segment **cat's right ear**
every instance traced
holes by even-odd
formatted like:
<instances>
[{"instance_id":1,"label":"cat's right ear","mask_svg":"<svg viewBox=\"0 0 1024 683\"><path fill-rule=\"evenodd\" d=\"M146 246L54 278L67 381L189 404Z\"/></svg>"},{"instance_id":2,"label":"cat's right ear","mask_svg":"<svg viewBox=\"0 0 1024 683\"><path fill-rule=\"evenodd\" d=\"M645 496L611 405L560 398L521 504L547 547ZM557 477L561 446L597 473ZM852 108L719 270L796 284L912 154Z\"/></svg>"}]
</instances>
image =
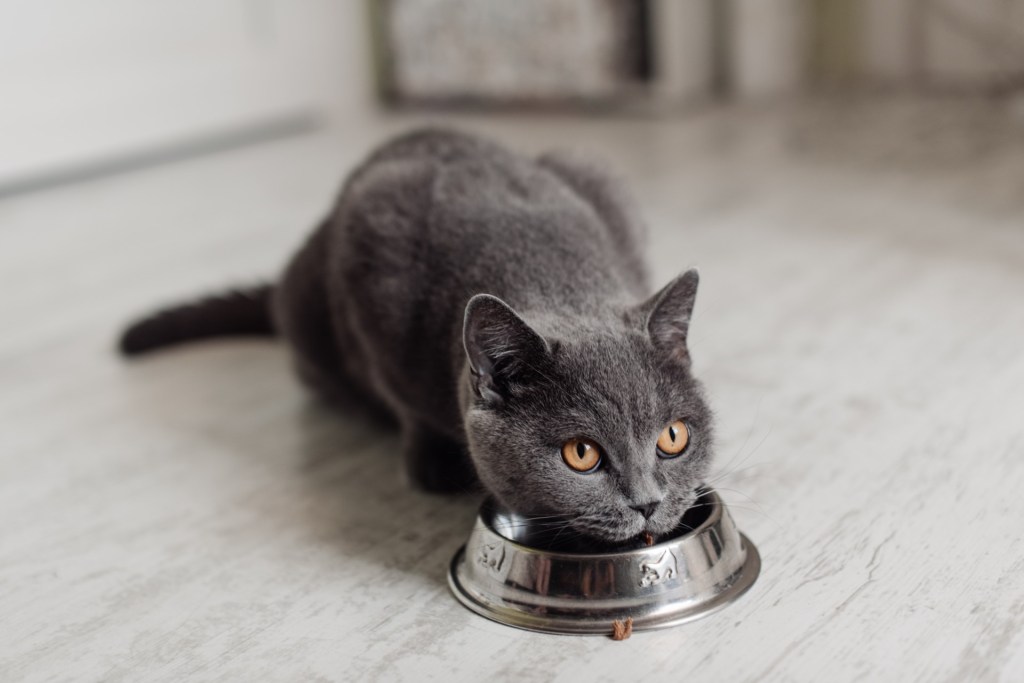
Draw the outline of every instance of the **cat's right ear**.
<instances>
[{"instance_id":1,"label":"cat's right ear","mask_svg":"<svg viewBox=\"0 0 1024 683\"><path fill-rule=\"evenodd\" d=\"M669 357L689 365L690 359L687 343L687 338L699 282L699 274L694 268L677 277L640 307L645 317L647 330L654 345Z\"/></svg>"},{"instance_id":2,"label":"cat's right ear","mask_svg":"<svg viewBox=\"0 0 1024 683\"><path fill-rule=\"evenodd\" d=\"M485 294L478 294L470 299L466 306L463 330L463 343L470 368L472 384L477 395L489 404L498 405L507 398L509 388L517 382L526 381L530 373L549 351L548 343L510 307L499 298Z\"/></svg>"}]
</instances>

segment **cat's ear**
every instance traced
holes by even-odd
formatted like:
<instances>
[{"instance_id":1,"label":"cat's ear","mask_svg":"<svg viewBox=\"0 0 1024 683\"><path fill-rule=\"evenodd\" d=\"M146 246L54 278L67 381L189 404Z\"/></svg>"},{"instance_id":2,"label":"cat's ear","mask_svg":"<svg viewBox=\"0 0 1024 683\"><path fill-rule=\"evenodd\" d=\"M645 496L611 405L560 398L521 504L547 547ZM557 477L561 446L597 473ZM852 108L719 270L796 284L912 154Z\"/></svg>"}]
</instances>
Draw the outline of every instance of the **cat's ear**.
<instances>
[{"instance_id":1,"label":"cat's ear","mask_svg":"<svg viewBox=\"0 0 1024 683\"><path fill-rule=\"evenodd\" d=\"M470 368L474 391L488 403L501 403L506 397L510 385L527 380L530 374L549 352L549 347L546 341L525 322L512 308L496 297L485 294L478 294L470 299L466 307L463 330L463 342Z\"/></svg>"},{"instance_id":2,"label":"cat's ear","mask_svg":"<svg viewBox=\"0 0 1024 683\"><path fill-rule=\"evenodd\" d=\"M691 269L677 277L641 306L647 331L654 345L670 357L687 364L691 361L687 345L687 336L698 287L699 277L697 270Z\"/></svg>"}]
</instances>

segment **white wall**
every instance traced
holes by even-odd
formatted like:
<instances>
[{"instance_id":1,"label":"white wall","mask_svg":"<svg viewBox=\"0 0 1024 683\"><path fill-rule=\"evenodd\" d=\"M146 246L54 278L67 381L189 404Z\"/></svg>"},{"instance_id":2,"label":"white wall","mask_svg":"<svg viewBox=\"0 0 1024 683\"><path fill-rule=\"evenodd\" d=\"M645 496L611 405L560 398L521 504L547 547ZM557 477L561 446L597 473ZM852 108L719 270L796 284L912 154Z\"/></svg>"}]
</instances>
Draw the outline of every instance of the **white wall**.
<instances>
[{"instance_id":1,"label":"white wall","mask_svg":"<svg viewBox=\"0 0 1024 683\"><path fill-rule=\"evenodd\" d=\"M0 185L209 136L319 111L335 111L347 116L368 108L371 96L364 3L342 0L2 0L0 8Z\"/></svg>"}]
</instances>

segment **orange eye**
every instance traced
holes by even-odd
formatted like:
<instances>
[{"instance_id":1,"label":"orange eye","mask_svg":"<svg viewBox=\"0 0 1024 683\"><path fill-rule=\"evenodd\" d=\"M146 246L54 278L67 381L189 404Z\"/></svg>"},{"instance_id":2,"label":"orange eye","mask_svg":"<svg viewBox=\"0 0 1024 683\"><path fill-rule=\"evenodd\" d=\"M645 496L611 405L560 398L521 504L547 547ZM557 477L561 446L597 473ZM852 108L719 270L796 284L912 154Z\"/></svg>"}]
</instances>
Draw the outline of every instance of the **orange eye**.
<instances>
[{"instance_id":1,"label":"orange eye","mask_svg":"<svg viewBox=\"0 0 1024 683\"><path fill-rule=\"evenodd\" d=\"M572 439L562 445L562 457L566 464L576 472L587 473L597 469L601 460L600 450L596 443L585 439Z\"/></svg>"},{"instance_id":2,"label":"orange eye","mask_svg":"<svg viewBox=\"0 0 1024 683\"><path fill-rule=\"evenodd\" d=\"M661 457L673 457L682 453L686 448L689 442L689 433L686 425L682 420L677 420L666 427L659 436L657 443L657 448Z\"/></svg>"}]
</instances>

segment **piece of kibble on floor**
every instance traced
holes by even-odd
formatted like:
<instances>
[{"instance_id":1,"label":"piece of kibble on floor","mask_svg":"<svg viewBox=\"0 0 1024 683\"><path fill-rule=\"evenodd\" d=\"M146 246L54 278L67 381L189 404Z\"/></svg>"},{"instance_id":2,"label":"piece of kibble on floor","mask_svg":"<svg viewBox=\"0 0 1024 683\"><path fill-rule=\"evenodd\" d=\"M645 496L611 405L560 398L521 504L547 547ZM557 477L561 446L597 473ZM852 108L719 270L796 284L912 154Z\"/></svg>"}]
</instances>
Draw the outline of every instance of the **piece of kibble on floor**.
<instances>
[{"instance_id":1,"label":"piece of kibble on floor","mask_svg":"<svg viewBox=\"0 0 1024 683\"><path fill-rule=\"evenodd\" d=\"M613 627L612 639L616 641L620 641L628 639L631 636L633 627L633 618L627 618L624 620L615 620L612 625Z\"/></svg>"}]
</instances>

